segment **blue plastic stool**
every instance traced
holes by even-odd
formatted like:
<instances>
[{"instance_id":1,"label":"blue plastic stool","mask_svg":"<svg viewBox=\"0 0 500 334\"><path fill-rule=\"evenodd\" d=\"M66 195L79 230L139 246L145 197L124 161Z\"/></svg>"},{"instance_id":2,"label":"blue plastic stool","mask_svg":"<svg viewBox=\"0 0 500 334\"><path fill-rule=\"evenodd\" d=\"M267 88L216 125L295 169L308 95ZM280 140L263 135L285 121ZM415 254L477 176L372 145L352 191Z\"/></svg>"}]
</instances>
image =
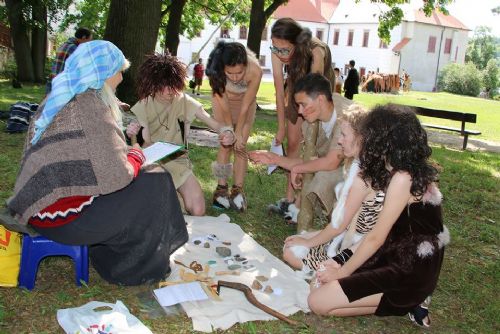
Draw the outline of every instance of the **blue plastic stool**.
<instances>
[{"instance_id":1,"label":"blue plastic stool","mask_svg":"<svg viewBox=\"0 0 500 334\"><path fill-rule=\"evenodd\" d=\"M23 287L29 290L34 288L38 269L40 261L45 257L50 256L69 256L75 261L76 284L81 287L81 280L88 283L89 274L88 263L88 246L77 246L61 244L41 236L32 237L24 233L22 247L21 262L19 278L19 287Z\"/></svg>"}]
</instances>

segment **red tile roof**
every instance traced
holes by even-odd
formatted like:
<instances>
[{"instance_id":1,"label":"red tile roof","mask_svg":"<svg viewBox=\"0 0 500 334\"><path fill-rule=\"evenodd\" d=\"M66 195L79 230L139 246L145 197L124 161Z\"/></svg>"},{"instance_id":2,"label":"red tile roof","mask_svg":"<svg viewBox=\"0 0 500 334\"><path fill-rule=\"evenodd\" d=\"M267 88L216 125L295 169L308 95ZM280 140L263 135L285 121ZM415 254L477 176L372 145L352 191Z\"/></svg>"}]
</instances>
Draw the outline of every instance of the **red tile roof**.
<instances>
[{"instance_id":1,"label":"red tile roof","mask_svg":"<svg viewBox=\"0 0 500 334\"><path fill-rule=\"evenodd\" d=\"M415 10L415 21L418 22L430 24L435 25L448 27L466 30L471 30L465 26L465 25L452 15L446 15L438 10L434 11L431 16L427 17L422 10Z\"/></svg>"},{"instance_id":2,"label":"red tile roof","mask_svg":"<svg viewBox=\"0 0 500 334\"><path fill-rule=\"evenodd\" d=\"M274 12L273 17L277 19L285 17L290 17L297 21L303 21L323 23L327 23L341 0L289 0L287 3L281 6Z\"/></svg>"},{"instance_id":3,"label":"red tile roof","mask_svg":"<svg viewBox=\"0 0 500 334\"><path fill-rule=\"evenodd\" d=\"M401 50L411 39L406 37L404 38L392 48L392 51L397 52Z\"/></svg>"}]
</instances>

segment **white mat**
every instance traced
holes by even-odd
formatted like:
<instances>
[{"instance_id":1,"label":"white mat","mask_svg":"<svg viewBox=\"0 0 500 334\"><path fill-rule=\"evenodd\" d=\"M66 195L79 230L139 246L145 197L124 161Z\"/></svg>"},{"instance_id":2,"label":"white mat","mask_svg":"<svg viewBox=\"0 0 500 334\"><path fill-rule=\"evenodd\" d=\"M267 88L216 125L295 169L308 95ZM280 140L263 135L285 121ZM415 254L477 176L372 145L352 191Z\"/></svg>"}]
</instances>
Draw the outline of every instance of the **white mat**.
<instances>
[{"instance_id":1,"label":"white mat","mask_svg":"<svg viewBox=\"0 0 500 334\"><path fill-rule=\"evenodd\" d=\"M241 270L241 276L216 276L214 281L221 280L239 282L251 286L256 276L263 275L270 279L266 282L262 282L263 286L271 285L274 290L282 290L282 295L270 294L253 290L255 296L262 303L287 316L299 311L308 312L307 299L309 292L309 286L305 281L297 277L292 269L261 246L242 230L238 225L229 223L230 219L227 215L223 214L218 217L199 217L185 216L190 237L188 243L176 252L173 257L187 265L196 260L204 266L211 260L216 260L217 264L210 269L211 276L217 271L228 270L223 258L216 253L215 246L224 246L211 242L211 248L204 248L203 244L195 245L192 241L197 238L215 234L220 241L231 241L231 250L233 256L237 254L249 260L248 264L254 265L255 269L251 271ZM194 330L208 332L218 329L226 330L236 323L258 320L278 320L249 303L242 292L227 288L221 288L221 301L208 300L196 302L185 302L181 305L192 320ZM178 266L169 279L174 280L178 278Z\"/></svg>"}]
</instances>

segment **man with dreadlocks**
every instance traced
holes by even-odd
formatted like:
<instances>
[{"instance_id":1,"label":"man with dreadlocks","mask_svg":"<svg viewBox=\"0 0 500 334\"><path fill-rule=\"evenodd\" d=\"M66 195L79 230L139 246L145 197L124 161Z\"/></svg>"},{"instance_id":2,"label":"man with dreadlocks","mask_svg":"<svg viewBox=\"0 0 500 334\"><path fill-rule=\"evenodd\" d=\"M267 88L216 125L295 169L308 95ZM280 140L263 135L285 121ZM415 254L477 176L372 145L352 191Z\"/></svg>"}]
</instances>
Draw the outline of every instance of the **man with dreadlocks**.
<instances>
[{"instance_id":1,"label":"man with dreadlocks","mask_svg":"<svg viewBox=\"0 0 500 334\"><path fill-rule=\"evenodd\" d=\"M213 119L203 108L200 103L183 92L187 76L186 66L173 56L161 54L154 54L147 57L139 70L137 85L137 90L140 101L130 109L138 119L130 123L126 132L129 137L141 134L144 141L143 146L148 146L155 142L164 141L187 146L187 137L192 121L196 118L220 133L219 140L222 145L232 145L235 141L234 132L231 127L227 127ZM205 202L200 184L192 172L192 165L187 153L180 156L173 156L162 163L162 167L168 171L172 176L174 184L184 203L184 207L189 214L198 216L205 215Z\"/></svg>"}]
</instances>

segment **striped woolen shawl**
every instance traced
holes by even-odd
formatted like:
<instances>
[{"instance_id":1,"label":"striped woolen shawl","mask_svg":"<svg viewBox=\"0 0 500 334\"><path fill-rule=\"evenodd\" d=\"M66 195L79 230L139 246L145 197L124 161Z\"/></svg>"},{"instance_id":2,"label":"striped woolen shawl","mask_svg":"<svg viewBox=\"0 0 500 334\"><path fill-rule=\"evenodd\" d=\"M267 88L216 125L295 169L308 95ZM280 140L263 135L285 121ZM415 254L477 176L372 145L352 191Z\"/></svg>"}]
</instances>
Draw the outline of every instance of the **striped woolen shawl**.
<instances>
[{"instance_id":1,"label":"striped woolen shawl","mask_svg":"<svg viewBox=\"0 0 500 334\"><path fill-rule=\"evenodd\" d=\"M110 108L104 104L97 90L90 89L85 92L74 97L56 116L44 133L39 141L33 146L30 142L34 133L34 127L32 121L27 136L20 171L17 178L13 195L7 202L9 209L14 212L20 224L27 224L29 218L44 208L56 202L59 198L82 195L94 196L112 193L128 185L133 180L133 169L127 160L127 148L123 134L113 117ZM38 111L36 118L40 115Z\"/></svg>"}]
</instances>

